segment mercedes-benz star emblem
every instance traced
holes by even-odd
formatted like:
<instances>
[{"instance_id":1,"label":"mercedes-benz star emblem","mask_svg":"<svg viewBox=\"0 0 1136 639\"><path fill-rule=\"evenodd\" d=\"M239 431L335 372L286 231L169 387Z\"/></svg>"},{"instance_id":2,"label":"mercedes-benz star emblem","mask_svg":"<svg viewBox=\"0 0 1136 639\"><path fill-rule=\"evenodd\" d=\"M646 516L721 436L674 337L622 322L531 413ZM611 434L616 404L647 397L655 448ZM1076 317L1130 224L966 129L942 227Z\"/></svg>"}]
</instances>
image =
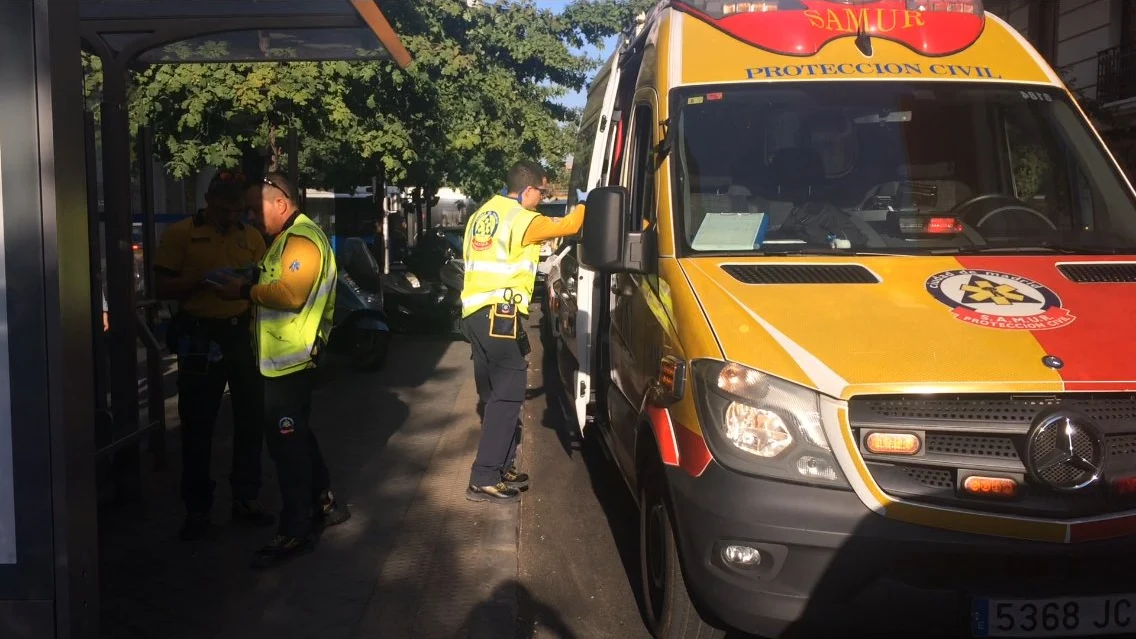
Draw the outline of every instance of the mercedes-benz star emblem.
<instances>
[{"instance_id":1,"label":"mercedes-benz star emblem","mask_svg":"<svg viewBox=\"0 0 1136 639\"><path fill-rule=\"evenodd\" d=\"M1032 478L1043 485L1058 491L1076 491L1096 483L1101 477L1105 463L1106 449L1101 436L1089 421L1077 415L1064 411L1060 411L1043 417L1036 422L1028 438L1025 464Z\"/></svg>"}]
</instances>

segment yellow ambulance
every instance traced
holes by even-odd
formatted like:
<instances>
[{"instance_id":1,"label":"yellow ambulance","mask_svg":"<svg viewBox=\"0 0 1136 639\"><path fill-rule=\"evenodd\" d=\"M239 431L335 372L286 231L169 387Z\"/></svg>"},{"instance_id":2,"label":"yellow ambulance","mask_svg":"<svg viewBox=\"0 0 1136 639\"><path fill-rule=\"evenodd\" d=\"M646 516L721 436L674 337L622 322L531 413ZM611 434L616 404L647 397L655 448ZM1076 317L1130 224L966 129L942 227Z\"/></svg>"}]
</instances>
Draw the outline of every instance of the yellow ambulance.
<instances>
[{"instance_id":1,"label":"yellow ambulance","mask_svg":"<svg viewBox=\"0 0 1136 639\"><path fill-rule=\"evenodd\" d=\"M769 637L1106 636L1136 632L1136 260L1136 198L1129 182L1057 74L1019 34L975 0L674 0L646 14L590 88L568 205L584 190L588 212L582 237L558 256L555 305L563 376L581 427L600 438L639 501L643 598L653 634L667 639L719 637L730 628Z\"/></svg>"}]
</instances>

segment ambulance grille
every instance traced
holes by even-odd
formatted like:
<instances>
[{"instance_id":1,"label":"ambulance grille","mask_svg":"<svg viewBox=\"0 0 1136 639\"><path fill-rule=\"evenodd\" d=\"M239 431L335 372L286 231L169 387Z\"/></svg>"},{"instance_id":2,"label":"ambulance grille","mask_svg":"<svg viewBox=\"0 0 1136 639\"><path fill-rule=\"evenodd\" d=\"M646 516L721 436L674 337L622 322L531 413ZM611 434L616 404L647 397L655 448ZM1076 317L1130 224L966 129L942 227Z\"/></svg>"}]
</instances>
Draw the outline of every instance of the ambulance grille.
<instances>
[{"instance_id":1,"label":"ambulance grille","mask_svg":"<svg viewBox=\"0 0 1136 639\"><path fill-rule=\"evenodd\" d=\"M727 265L722 266L724 271L739 281L748 284L879 284L879 279L865 267L853 264L835 264L831 265L801 264Z\"/></svg>"},{"instance_id":2,"label":"ambulance grille","mask_svg":"<svg viewBox=\"0 0 1136 639\"><path fill-rule=\"evenodd\" d=\"M1056 520L1103 515L1136 509L1136 495L1118 495L1108 488L1111 479L1136 474L1136 395L1121 393L1056 393L1048 394L859 396L848 401L848 417L857 449L874 481L883 491L907 501L967 510L1046 518ZM1099 429L1106 451L1103 482L1081 491L1060 492L1034 480L1026 462L1027 445L1033 422L1041 415L1058 408L1077 412ZM956 480L972 474L1012 478L1019 482L1019 494L1013 499L985 499L961 493L956 487ZM893 430L919 435L923 445L917 455L903 456L871 453L864 442L869 432Z\"/></svg>"},{"instance_id":3,"label":"ambulance grille","mask_svg":"<svg viewBox=\"0 0 1136 639\"><path fill-rule=\"evenodd\" d=\"M1056 266L1066 278L1076 283L1136 283L1136 263L1079 263L1077 264L1061 264Z\"/></svg>"},{"instance_id":4,"label":"ambulance grille","mask_svg":"<svg viewBox=\"0 0 1136 639\"><path fill-rule=\"evenodd\" d=\"M988 430L994 427L1026 430L1037 414L1046 409L1061 407L1069 408L1081 413L1101 427L1129 425L1136 431L1136 395L1114 394L1024 395L1008 395L911 396L879 396L856 398L853 402L856 418L873 424L933 427L938 424L965 426Z\"/></svg>"},{"instance_id":5,"label":"ambulance grille","mask_svg":"<svg viewBox=\"0 0 1136 639\"><path fill-rule=\"evenodd\" d=\"M953 489L955 485L954 477L950 471L915 467L907 467L903 469L907 475L920 484L929 488L948 489Z\"/></svg>"},{"instance_id":6,"label":"ambulance grille","mask_svg":"<svg viewBox=\"0 0 1136 639\"><path fill-rule=\"evenodd\" d=\"M1010 437L956 435L939 433L928 433L926 437L925 447L927 452L974 457L989 457L1011 459L1018 459L1018 454Z\"/></svg>"}]
</instances>

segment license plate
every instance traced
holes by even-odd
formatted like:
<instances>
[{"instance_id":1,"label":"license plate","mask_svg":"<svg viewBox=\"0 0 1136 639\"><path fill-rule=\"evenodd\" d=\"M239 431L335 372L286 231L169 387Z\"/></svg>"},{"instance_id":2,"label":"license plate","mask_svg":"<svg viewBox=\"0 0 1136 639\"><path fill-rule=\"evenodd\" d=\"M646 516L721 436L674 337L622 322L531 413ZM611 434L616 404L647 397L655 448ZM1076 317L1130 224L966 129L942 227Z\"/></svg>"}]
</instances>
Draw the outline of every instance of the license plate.
<instances>
[{"instance_id":1,"label":"license plate","mask_svg":"<svg viewBox=\"0 0 1136 639\"><path fill-rule=\"evenodd\" d=\"M1057 637L1118 635L1136 632L1136 593L1107 596L1029 600L1005 600L978 598L972 601L972 632L974 637Z\"/></svg>"}]
</instances>

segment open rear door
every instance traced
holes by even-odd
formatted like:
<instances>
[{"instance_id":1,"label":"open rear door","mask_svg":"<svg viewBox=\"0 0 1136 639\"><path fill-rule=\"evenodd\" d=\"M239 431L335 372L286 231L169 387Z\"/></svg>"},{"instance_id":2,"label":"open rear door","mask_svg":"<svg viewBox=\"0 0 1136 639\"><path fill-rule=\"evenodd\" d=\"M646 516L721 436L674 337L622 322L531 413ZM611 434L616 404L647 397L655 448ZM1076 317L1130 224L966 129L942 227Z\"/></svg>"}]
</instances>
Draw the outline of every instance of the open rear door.
<instances>
[{"instance_id":1,"label":"open rear door","mask_svg":"<svg viewBox=\"0 0 1136 639\"><path fill-rule=\"evenodd\" d=\"M581 265L577 276L576 348L578 367L571 390L574 395L574 406L579 426L582 432L589 422L589 406L595 403L593 388L593 373L596 368L596 350L601 322L607 318L599 318L594 310L599 307L597 285L599 274ZM575 204L576 194L574 188L586 191L607 185L614 153L622 138L623 123L620 113L614 110L617 89L619 85L620 71L617 52L611 61L602 95L602 108L584 184L575 185L569 196L569 206Z\"/></svg>"}]
</instances>

